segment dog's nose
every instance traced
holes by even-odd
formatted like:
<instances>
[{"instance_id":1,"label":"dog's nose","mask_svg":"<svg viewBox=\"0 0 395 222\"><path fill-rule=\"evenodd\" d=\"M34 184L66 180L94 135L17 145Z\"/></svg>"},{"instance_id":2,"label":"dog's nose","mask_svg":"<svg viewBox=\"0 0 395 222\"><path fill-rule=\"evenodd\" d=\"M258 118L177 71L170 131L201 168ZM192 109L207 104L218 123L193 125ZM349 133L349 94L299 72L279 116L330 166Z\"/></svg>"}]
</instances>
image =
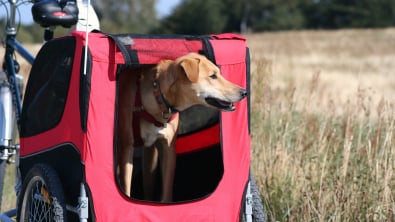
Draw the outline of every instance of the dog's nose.
<instances>
[{"instance_id":1,"label":"dog's nose","mask_svg":"<svg viewBox=\"0 0 395 222\"><path fill-rule=\"evenodd\" d=\"M240 89L240 94L243 98L247 96L248 94L247 90L243 89Z\"/></svg>"}]
</instances>

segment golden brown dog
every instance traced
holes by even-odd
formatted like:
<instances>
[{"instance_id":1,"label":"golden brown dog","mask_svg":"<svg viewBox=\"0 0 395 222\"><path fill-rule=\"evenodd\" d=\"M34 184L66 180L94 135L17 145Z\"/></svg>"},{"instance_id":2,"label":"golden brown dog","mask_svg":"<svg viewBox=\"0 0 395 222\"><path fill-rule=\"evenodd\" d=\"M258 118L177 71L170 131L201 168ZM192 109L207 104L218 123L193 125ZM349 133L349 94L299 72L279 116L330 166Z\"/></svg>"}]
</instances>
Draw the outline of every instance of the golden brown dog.
<instances>
[{"instance_id":1,"label":"golden brown dog","mask_svg":"<svg viewBox=\"0 0 395 222\"><path fill-rule=\"evenodd\" d=\"M161 202L172 202L174 176L176 161L175 140L179 123L177 112L199 104L225 111L235 111L233 103L242 100L247 94L245 90L223 78L218 67L203 56L195 53L190 53L175 60L163 60L155 67L126 70L119 76L118 124L117 155L119 180L122 188L126 195L130 196L131 191L133 164L133 154L135 146L144 146L143 163L143 176L144 198L148 200L152 199L153 192L154 174L159 158L161 158L162 187ZM155 146L156 141L160 144L161 152ZM132 118L136 115L141 118ZM139 140L142 144L136 144Z\"/></svg>"}]
</instances>

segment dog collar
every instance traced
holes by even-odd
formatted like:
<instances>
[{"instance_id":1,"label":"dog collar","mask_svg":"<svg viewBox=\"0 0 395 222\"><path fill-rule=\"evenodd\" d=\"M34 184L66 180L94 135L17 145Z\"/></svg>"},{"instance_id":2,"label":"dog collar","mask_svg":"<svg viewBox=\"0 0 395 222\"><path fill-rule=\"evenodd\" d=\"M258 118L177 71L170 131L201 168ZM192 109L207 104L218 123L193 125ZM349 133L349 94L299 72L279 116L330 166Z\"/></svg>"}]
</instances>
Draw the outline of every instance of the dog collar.
<instances>
[{"instance_id":1,"label":"dog collar","mask_svg":"<svg viewBox=\"0 0 395 222\"><path fill-rule=\"evenodd\" d=\"M174 112L175 108L168 108L169 112L167 114L163 111L162 112L162 118L166 120L166 122L162 122L157 120L149 113L145 110L142 104L142 101L140 89L140 84L138 80L137 83L137 88L135 98L135 109L133 112L132 116L133 120L132 122L134 141L134 146L138 147L142 147L144 144L143 140L141 136L141 132L140 119L142 118L158 127L166 127L166 124L174 119L178 117L178 112ZM164 98L162 94L159 89L159 93L161 96L163 100ZM159 88L159 84L157 84L156 88ZM158 102L158 99L156 95L155 96L155 97ZM154 86L154 95L155 93L155 88Z\"/></svg>"},{"instance_id":2,"label":"dog collar","mask_svg":"<svg viewBox=\"0 0 395 222\"><path fill-rule=\"evenodd\" d=\"M153 124L158 127L164 127L166 123L167 123L176 118L176 115L179 111L169 104L169 103L161 92L158 80L156 78L153 83L154 89L153 91L155 99L157 102L161 111L161 113L163 120L167 120L165 122L159 121L155 119L152 115L145 110L142 104L142 101L140 89L140 83L138 80L136 85L137 87L136 91L135 102L134 113L139 113L140 117L142 117Z\"/></svg>"},{"instance_id":3,"label":"dog collar","mask_svg":"<svg viewBox=\"0 0 395 222\"><path fill-rule=\"evenodd\" d=\"M175 113L179 112L176 108L169 103L161 91L159 81L157 78L153 80L153 85L154 91L153 89L154 96L158 104L162 111L162 116L164 119L168 119Z\"/></svg>"}]
</instances>

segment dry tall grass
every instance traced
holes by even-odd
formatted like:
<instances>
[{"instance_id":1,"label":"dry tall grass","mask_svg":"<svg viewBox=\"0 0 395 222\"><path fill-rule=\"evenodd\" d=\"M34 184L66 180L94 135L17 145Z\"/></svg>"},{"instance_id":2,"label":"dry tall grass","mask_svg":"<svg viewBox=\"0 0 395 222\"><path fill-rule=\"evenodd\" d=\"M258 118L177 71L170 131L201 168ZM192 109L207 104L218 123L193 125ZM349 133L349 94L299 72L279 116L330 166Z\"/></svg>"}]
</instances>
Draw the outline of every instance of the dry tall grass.
<instances>
[{"instance_id":1,"label":"dry tall grass","mask_svg":"<svg viewBox=\"0 0 395 222\"><path fill-rule=\"evenodd\" d=\"M247 36L252 55L252 128L253 138L252 169L259 184L268 218L272 221L395 221L395 181L394 177L395 155L395 29L376 30L307 31L254 34Z\"/></svg>"}]
</instances>

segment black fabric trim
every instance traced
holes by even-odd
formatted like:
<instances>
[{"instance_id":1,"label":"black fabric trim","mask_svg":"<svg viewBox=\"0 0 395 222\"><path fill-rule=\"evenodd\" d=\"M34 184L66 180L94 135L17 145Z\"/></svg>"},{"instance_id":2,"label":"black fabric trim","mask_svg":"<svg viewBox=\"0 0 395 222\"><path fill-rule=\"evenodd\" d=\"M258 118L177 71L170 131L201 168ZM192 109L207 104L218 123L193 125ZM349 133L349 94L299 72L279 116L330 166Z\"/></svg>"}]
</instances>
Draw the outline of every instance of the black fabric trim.
<instances>
[{"instance_id":1,"label":"black fabric trim","mask_svg":"<svg viewBox=\"0 0 395 222\"><path fill-rule=\"evenodd\" d=\"M216 62L214 50L210 42L210 37L205 37L207 38L202 38L203 48L202 53L203 51L203 53L209 60L215 64L217 64Z\"/></svg>"},{"instance_id":2,"label":"black fabric trim","mask_svg":"<svg viewBox=\"0 0 395 222\"><path fill-rule=\"evenodd\" d=\"M137 51L136 50L132 50L131 47L127 47L125 46L130 46L134 44L132 36L126 34L116 35L104 34L106 35L112 39L118 47L122 54L125 61L125 65L124 66L128 67L135 66L140 64L139 59L137 55Z\"/></svg>"},{"instance_id":3,"label":"black fabric trim","mask_svg":"<svg viewBox=\"0 0 395 222\"><path fill-rule=\"evenodd\" d=\"M133 39L176 39L195 40L200 40L206 38L212 38L209 36L205 35L199 36L189 35L171 34L136 34L132 33L134 34L121 34L111 35L114 37L120 37L122 38L127 36L132 38Z\"/></svg>"},{"instance_id":4,"label":"black fabric trim","mask_svg":"<svg viewBox=\"0 0 395 222\"><path fill-rule=\"evenodd\" d=\"M87 122L89 106L90 94L91 86L92 64L92 57L90 52L88 48L87 57L87 71L85 76L84 72L85 50L85 45L82 49L82 53L80 69L80 90L79 99L80 111L81 127L84 132L88 131L87 130Z\"/></svg>"},{"instance_id":5,"label":"black fabric trim","mask_svg":"<svg viewBox=\"0 0 395 222\"><path fill-rule=\"evenodd\" d=\"M131 48L126 46L134 45L133 40L129 35L111 35L107 34L107 36L114 40L117 46L120 50L121 51L125 61L125 65L129 66L137 64L140 64L138 59L137 52L137 51L129 49Z\"/></svg>"},{"instance_id":6,"label":"black fabric trim","mask_svg":"<svg viewBox=\"0 0 395 222\"><path fill-rule=\"evenodd\" d=\"M193 40L198 40L202 41L203 49L197 52L204 55L216 65L214 50L210 42L211 36L206 35L206 36L179 35L175 34L158 34L154 35L150 34L120 34L112 35L103 33L113 39L118 47L121 51L123 55L125 60L125 64L128 66L139 66L140 64L138 57L138 52L130 47L126 47L134 44L133 39L184 39L188 41Z\"/></svg>"},{"instance_id":7,"label":"black fabric trim","mask_svg":"<svg viewBox=\"0 0 395 222\"><path fill-rule=\"evenodd\" d=\"M118 36L114 35L107 34L107 36L114 40L114 41L122 53L125 61L125 64L132 64L132 61L131 56L130 56L128 51L123 43L120 38L122 36L116 37ZM124 37L126 37L125 35Z\"/></svg>"},{"instance_id":8,"label":"black fabric trim","mask_svg":"<svg viewBox=\"0 0 395 222\"><path fill-rule=\"evenodd\" d=\"M135 50L128 49L128 52L132 60L130 65L134 66L138 65L136 66L140 66L140 63L138 57L138 52L139 51Z\"/></svg>"},{"instance_id":9,"label":"black fabric trim","mask_svg":"<svg viewBox=\"0 0 395 222\"><path fill-rule=\"evenodd\" d=\"M251 64L250 51L248 47L246 49L246 71L247 89L247 102L248 120L248 129L249 135L251 132L251 94L251 75L250 62Z\"/></svg>"}]
</instances>

